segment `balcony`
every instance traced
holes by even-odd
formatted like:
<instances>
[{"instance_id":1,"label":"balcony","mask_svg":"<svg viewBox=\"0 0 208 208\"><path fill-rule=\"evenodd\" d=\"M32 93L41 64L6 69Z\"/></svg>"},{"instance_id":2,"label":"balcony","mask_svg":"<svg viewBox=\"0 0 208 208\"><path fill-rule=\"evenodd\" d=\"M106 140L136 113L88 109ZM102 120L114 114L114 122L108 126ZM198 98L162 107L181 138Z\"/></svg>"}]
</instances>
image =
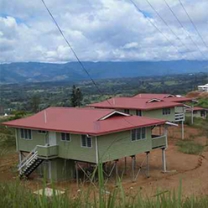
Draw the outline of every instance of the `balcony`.
<instances>
[{"instance_id":1,"label":"balcony","mask_svg":"<svg viewBox=\"0 0 208 208\"><path fill-rule=\"evenodd\" d=\"M152 135L152 149L164 147L166 146L166 136L164 135Z\"/></svg>"},{"instance_id":2,"label":"balcony","mask_svg":"<svg viewBox=\"0 0 208 208\"><path fill-rule=\"evenodd\" d=\"M38 157L43 158L56 158L58 155L58 145L37 145L37 147Z\"/></svg>"},{"instance_id":3,"label":"balcony","mask_svg":"<svg viewBox=\"0 0 208 208\"><path fill-rule=\"evenodd\" d=\"M175 116L175 122L184 121L184 117L185 119L184 114L185 113L177 113L176 111Z\"/></svg>"}]
</instances>

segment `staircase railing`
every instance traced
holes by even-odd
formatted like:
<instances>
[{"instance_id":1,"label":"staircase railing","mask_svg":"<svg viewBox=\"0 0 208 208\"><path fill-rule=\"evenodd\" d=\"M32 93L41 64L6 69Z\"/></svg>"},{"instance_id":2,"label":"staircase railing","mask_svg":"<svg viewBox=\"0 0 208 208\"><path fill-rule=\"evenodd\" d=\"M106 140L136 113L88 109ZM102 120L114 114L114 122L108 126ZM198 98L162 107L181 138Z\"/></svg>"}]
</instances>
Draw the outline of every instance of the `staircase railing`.
<instances>
[{"instance_id":1,"label":"staircase railing","mask_svg":"<svg viewBox=\"0 0 208 208\"><path fill-rule=\"evenodd\" d=\"M178 121L183 121L184 119L184 113L175 113L175 119L176 123Z\"/></svg>"},{"instance_id":2,"label":"staircase railing","mask_svg":"<svg viewBox=\"0 0 208 208\"><path fill-rule=\"evenodd\" d=\"M34 160L34 157L37 157L37 146L24 158L18 166L18 170L20 171L26 164L28 164L29 161L30 163L33 158Z\"/></svg>"}]
</instances>

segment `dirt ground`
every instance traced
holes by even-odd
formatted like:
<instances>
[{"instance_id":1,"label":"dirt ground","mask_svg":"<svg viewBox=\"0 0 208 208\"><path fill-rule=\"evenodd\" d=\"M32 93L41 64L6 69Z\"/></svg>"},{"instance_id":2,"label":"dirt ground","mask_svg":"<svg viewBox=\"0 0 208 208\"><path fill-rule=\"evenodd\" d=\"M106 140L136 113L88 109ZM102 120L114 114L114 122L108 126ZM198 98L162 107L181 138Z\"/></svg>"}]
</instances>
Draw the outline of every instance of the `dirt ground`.
<instances>
[{"instance_id":1,"label":"dirt ground","mask_svg":"<svg viewBox=\"0 0 208 208\"><path fill-rule=\"evenodd\" d=\"M162 152L159 148L150 152L150 177L148 178L145 176L143 168L135 183L131 181L131 158L127 158L127 174L123 175L122 182L124 189L128 192L129 190L137 192L139 190L145 195L152 196L159 190L177 190L181 180L182 184L182 190L183 196L190 196L194 194L195 196L208 195L208 151L206 148L201 156L185 154L178 151L176 144L177 141L181 139L181 131L180 127L171 127L169 130L169 140L168 138L169 145L166 154L168 173L162 173ZM15 153L11 153L0 157L0 181L14 181L18 178L18 174L16 170L16 166L18 163L18 155ZM201 133L200 129L191 128L187 126L185 128L185 138L193 140L205 145L208 139ZM35 178L29 180L21 181L22 184L26 185L29 189L36 190L42 187L42 181ZM56 185L59 189L68 190L77 193L78 188L76 182L65 182L57 183ZM145 154L138 154L136 157L137 170L144 160L146 156ZM107 184L108 190L111 190L115 185L115 178L112 177ZM124 171L124 160L119 160L118 169L120 173ZM88 187L88 184L87 184L81 187Z\"/></svg>"}]
</instances>

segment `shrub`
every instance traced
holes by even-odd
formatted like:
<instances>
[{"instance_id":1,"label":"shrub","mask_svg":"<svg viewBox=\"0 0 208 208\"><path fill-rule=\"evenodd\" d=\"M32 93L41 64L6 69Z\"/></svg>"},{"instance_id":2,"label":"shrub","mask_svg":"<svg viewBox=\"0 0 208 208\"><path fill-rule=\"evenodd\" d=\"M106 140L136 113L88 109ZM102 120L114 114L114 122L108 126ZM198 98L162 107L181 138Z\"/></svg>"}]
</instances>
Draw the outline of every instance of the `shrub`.
<instances>
[{"instance_id":1,"label":"shrub","mask_svg":"<svg viewBox=\"0 0 208 208\"><path fill-rule=\"evenodd\" d=\"M204 146L200 144L193 141L187 140L183 141L178 141L176 145L180 148L177 149L181 152L188 154L197 154L195 155L201 154L204 148Z\"/></svg>"}]
</instances>

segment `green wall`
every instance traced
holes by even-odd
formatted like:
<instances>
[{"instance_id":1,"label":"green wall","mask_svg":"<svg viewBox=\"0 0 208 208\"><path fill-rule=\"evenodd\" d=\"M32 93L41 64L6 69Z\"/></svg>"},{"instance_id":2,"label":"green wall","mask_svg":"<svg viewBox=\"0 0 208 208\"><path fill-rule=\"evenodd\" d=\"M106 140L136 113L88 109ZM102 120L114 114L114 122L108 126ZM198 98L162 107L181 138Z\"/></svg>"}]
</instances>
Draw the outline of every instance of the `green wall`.
<instances>
[{"instance_id":1,"label":"green wall","mask_svg":"<svg viewBox=\"0 0 208 208\"><path fill-rule=\"evenodd\" d=\"M173 107L174 108L169 108L171 109L171 113L168 115L163 115L162 110L163 109L148 110L144 111L143 109L142 112L142 116L154 118L162 119L170 121L175 121L175 108ZM130 109L129 112L129 114L134 115L136 115L136 110L134 110ZM179 110L176 112L183 112L181 107L180 107L176 110ZM119 109L119 111L124 112L124 110L123 109Z\"/></svg>"},{"instance_id":2,"label":"green wall","mask_svg":"<svg viewBox=\"0 0 208 208\"><path fill-rule=\"evenodd\" d=\"M71 134L71 141L61 141L61 134L59 133L57 133L57 143L59 146L59 152L58 156L61 158L73 159L75 160L86 161L94 163L96 162L95 143L95 138L92 137L92 147L90 148L85 147L81 147L81 135L79 135Z\"/></svg>"},{"instance_id":3,"label":"green wall","mask_svg":"<svg viewBox=\"0 0 208 208\"><path fill-rule=\"evenodd\" d=\"M175 112L178 113L183 113L184 111L184 107L180 106L176 106L175 108Z\"/></svg>"},{"instance_id":4,"label":"green wall","mask_svg":"<svg viewBox=\"0 0 208 208\"><path fill-rule=\"evenodd\" d=\"M205 111L205 116L203 117L201 115L201 111L194 111L193 116L194 117L199 118L206 118L206 114L207 115ZM191 116L191 112L190 111L186 111L186 116L192 117Z\"/></svg>"},{"instance_id":5,"label":"green wall","mask_svg":"<svg viewBox=\"0 0 208 208\"><path fill-rule=\"evenodd\" d=\"M151 128L149 127L147 128L146 129L146 139L137 140L132 142L131 139L131 131L126 131L98 137L97 139L98 141L98 147L99 157L100 161L105 162L110 161L128 156L134 155L140 153L147 152L145 151L150 151L152 148L151 132Z\"/></svg>"},{"instance_id":6,"label":"green wall","mask_svg":"<svg viewBox=\"0 0 208 208\"><path fill-rule=\"evenodd\" d=\"M74 178L75 168L74 161L70 160L57 158L58 159L46 160L41 164L37 170L37 173L41 176L48 181L54 181L54 182L66 180L72 179Z\"/></svg>"},{"instance_id":7,"label":"green wall","mask_svg":"<svg viewBox=\"0 0 208 208\"><path fill-rule=\"evenodd\" d=\"M50 160L51 162L50 169L51 167L51 177L49 173L49 179L51 179L53 181L59 181L63 180L72 179L74 178L74 174L75 168L74 161L65 159L63 159L57 158L59 159Z\"/></svg>"},{"instance_id":8,"label":"green wall","mask_svg":"<svg viewBox=\"0 0 208 208\"><path fill-rule=\"evenodd\" d=\"M22 139L20 135L20 129L17 129L17 151L24 151L29 152L37 146L35 145L45 145L46 141L46 135L33 130L31 131L32 139L30 140Z\"/></svg>"},{"instance_id":9,"label":"green wall","mask_svg":"<svg viewBox=\"0 0 208 208\"><path fill-rule=\"evenodd\" d=\"M142 112L142 115L148 117L162 119L170 121L175 121L175 109L173 108L169 108L171 109L171 113L167 115L163 115L162 109L151 110L145 111Z\"/></svg>"}]
</instances>

